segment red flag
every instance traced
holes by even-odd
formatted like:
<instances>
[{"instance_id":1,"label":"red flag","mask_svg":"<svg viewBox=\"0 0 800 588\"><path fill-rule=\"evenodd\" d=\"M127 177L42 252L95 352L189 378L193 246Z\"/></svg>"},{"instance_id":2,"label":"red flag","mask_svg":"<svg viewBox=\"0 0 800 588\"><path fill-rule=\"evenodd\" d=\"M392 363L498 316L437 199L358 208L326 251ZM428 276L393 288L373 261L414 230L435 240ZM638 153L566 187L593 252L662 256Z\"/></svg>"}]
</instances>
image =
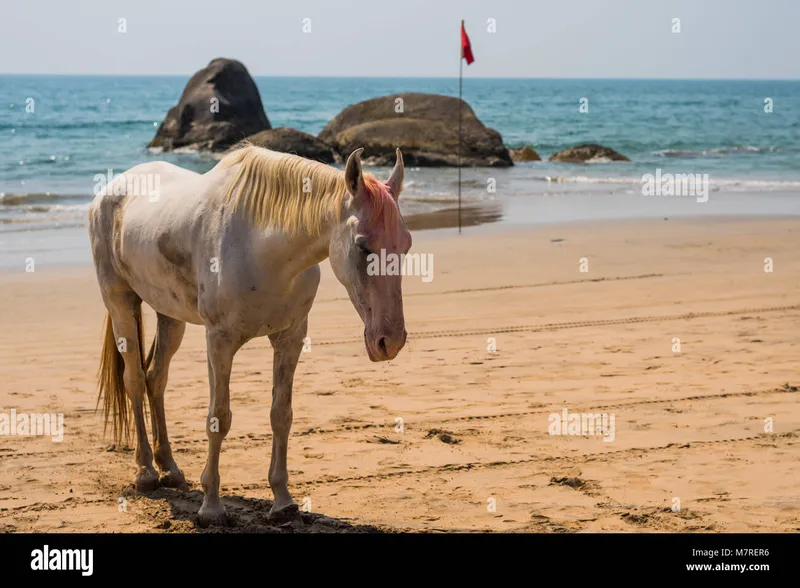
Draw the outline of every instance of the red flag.
<instances>
[{"instance_id":1,"label":"red flag","mask_svg":"<svg viewBox=\"0 0 800 588\"><path fill-rule=\"evenodd\" d=\"M464 20L461 23L461 56L466 59L467 65L471 64L474 60L470 42L464 27Z\"/></svg>"}]
</instances>

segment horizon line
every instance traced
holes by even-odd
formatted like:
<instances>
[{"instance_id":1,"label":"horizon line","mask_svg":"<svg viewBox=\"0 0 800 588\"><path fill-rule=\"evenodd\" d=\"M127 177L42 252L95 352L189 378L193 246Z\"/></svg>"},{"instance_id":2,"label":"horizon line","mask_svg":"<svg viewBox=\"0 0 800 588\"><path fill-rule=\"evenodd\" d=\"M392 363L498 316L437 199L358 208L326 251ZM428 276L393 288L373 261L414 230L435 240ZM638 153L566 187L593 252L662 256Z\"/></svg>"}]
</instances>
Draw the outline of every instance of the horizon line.
<instances>
[{"instance_id":1,"label":"horizon line","mask_svg":"<svg viewBox=\"0 0 800 588\"><path fill-rule=\"evenodd\" d=\"M588 77L548 76L466 76L462 79L485 80L595 80L618 81L762 81L783 82L800 81L800 77L796 78L719 77L614 77L592 76ZM0 76L8 76L33 77L37 76L60 77L132 77L189 78L201 70L197 70L189 74L167 73L148 74L144 73L24 73L0 72ZM252 78L324 79L377 79L384 80L391 79L400 80L423 79L446 79L459 80L458 76L436 76L432 75L414 76L385 76L313 75L290 75L256 74L248 72Z\"/></svg>"}]
</instances>

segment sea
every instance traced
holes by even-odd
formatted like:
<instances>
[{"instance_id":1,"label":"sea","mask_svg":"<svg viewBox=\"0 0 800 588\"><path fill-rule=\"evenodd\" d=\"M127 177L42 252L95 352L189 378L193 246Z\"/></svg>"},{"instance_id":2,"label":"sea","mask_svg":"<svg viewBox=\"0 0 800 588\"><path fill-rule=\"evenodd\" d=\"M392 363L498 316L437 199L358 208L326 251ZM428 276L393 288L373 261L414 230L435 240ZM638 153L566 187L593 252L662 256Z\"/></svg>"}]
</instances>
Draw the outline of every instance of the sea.
<instances>
[{"instance_id":1,"label":"sea","mask_svg":"<svg viewBox=\"0 0 800 588\"><path fill-rule=\"evenodd\" d=\"M687 215L800 215L800 81L782 80L474 79L463 79L463 96L483 123L499 132L508 148L532 145L544 161L518 164L508 169L464 168L461 174L462 205L496 207L501 221L514 224ZM118 174L141 162L163 159L202 173L212 168L218 161L207 153L154 153L145 148L169 109L176 104L189 77L0 75L0 267L17 264L21 255L34 250L54 264L88 258L85 238L86 214L99 175ZM315 135L344 107L366 99L405 92L423 92L458 96L458 78L327 78L255 77L271 126L290 126ZM405 215L456 207L458 203L458 170L454 168L408 168L401 207ZM708 198L644 194L643 179L658 174L694 174L708 181ZM626 155L631 162L552 163L545 160L561 149L583 143L600 143ZM381 178L388 176L389 169L370 169Z\"/></svg>"}]
</instances>

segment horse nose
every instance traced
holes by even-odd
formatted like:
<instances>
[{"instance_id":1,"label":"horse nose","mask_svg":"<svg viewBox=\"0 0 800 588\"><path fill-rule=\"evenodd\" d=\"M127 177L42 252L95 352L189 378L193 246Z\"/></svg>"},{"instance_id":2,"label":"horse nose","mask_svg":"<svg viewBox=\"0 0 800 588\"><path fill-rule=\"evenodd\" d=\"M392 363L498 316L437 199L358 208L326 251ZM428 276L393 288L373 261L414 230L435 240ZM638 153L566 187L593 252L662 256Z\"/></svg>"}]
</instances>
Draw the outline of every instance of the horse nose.
<instances>
[{"instance_id":1,"label":"horse nose","mask_svg":"<svg viewBox=\"0 0 800 588\"><path fill-rule=\"evenodd\" d=\"M378 342L378 348L384 356L388 356L388 350L385 337L381 337Z\"/></svg>"},{"instance_id":2,"label":"horse nose","mask_svg":"<svg viewBox=\"0 0 800 588\"><path fill-rule=\"evenodd\" d=\"M376 348L381 356L381 360L390 360L395 358L404 346L407 338L407 333L404 328L400 335L384 335L379 338L376 344Z\"/></svg>"}]
</instances>

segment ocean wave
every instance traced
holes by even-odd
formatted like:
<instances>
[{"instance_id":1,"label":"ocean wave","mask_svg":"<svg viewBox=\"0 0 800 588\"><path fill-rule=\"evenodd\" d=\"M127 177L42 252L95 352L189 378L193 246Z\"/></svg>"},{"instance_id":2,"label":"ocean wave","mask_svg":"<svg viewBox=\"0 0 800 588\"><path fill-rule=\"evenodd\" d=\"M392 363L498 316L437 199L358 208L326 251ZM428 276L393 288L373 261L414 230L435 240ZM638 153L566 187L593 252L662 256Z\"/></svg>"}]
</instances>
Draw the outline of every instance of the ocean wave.
<instances>
[{"instance_id":1,"label":"ocean wave","mask_svg":"<svg viewBox=\"0 0 800 588\"><path fill-rule=\"evenodd\" d=\"M60 157L53 155L45 157L21 159L10 164L10 168L15 168L23 165L27 166L48 165L56 164L60 162L70 162L70 155Z\"/></svg>"},{"instance_id":2,"label":"ocean wave","mask_svg":"<svg viewBox=\"0 0 800 588\"><path fill-rule=\"evenodd\" d=\"M60 219L53 221L49 220L33 219L23 221L19 219L0 219L0 234L5 233L25 232L36 231L48 231L64 229L87 227L88 223L84 220L79 222L77 219Z\"/></svg>"},{"instance_id":3,"label":"ocean wave","mask_svg":"<svg viewBox=\"0 0 800 588\"><path fill-rule=\"evenodd\" d=\"M544 176L533 178L537 181L552 183L574 183L597 184L641 184L641 178L625 177L598 177L576 176Z\"/></svg>"},{"instance_id":4,"label":"ocean wave","mask_svg":"<svg viewBox=\"0 0 800 588\"><path fill-rule=\"evenodd\" d=\"M431 203L445 203L458 202L458 197L453 195L452 193L444 194L437 194L413 195L404 193L401 197L401 202Z\"/></svg>"},{"instance_id":5,"label":"ocean wave","mask_svg":"<svg viewBox=\"0 0 800 588\"><path fill-rule=\"evenodd\" d=\"M32 121L27 118L23 124L11 125L18 129L47 129L48 131L59 130L74 130L89 129L101 127L103 128L114 127L121 128L134 127L146 125L153 129L155 128L153 122L159 122L149 119L137 119L109 120L105 119L101 120L76 122L54 123L50 120Z\"/></svg>"},{"instance_id":6,"label":"ocean wave","mask_svg":"<svg viewBox=\"0 0 800 588\"><path fill-rule=\"evenodd\" d=\"M724 179L715 179L710 176L709 181L710 185L720 188L765 189L800 189L800 181ZM599 177L577 176L544 176L533 178L534 180L555 183L601 184L625 185L642 183L642 177ZM666 175L667 171L662 173Z\"/></svg>"},{"instance_id":7,"label":"ocean wave","mask_svg":"<svg viewBox=\"0 0 800 588\"><path fill-rule=\"evenodd\" d=\"M85 200L87 206L93 197L85 195L65 194L57 194L48 192L42 193L0 193L0 206L30 206L35 204L48 203L55 203L60 201Z\"/></svg>"},{"instance_id":8,"label":"ocean wave","mask_svg":"<svg viewBox=\"0 0 800 588\"><path fill-rule=\"evenodd\" d=\"M709 183L724 187L749 189L753 188L770 189L800 189L800 181L765 180L715 180L711 178Z\"/></svg>"},{"instance_id":9,"label":"ocean wave","mask_svg":"<svg viewBox=\"0 0 800 588\"><path fill-rule=\"evenodd\" d=\"M39 223L44 224L66 222L86 222L86 210L61 210L47 209L45 213L37 212L34 214L29 214L22 216L0 216L0 224L22 225Z\"/></svg>"},{"instance_id":10,"label":"ocean wave","mask_svg":"<svg viewBox=\"0 0 800 588\"><path fill-rule=\"evenodd\" d=\"M227 155L227 152L216 152L200 151L195 148L187 146L176 148L166 153L162 146L155 146L153 147L148 147L144 150L150 154L157 155L166 154L184 156L191 156L199 162L210 161L219 161Z\"/></svg>"},{"instance_id":11,"label":"ocean wave","mask_svg":"<svg viewBox=\"0 0 800 588\"><path fill-rule=\"evenodd\" d=\"M652 152L654 155L665 157L682 157L691 158L729 155L743 153L769 153L776 152L779 148L772 146L764 148L746 145L744 146L720 147L704 150L678 149L669 149Z\"/></svg>"}]
</instances>

